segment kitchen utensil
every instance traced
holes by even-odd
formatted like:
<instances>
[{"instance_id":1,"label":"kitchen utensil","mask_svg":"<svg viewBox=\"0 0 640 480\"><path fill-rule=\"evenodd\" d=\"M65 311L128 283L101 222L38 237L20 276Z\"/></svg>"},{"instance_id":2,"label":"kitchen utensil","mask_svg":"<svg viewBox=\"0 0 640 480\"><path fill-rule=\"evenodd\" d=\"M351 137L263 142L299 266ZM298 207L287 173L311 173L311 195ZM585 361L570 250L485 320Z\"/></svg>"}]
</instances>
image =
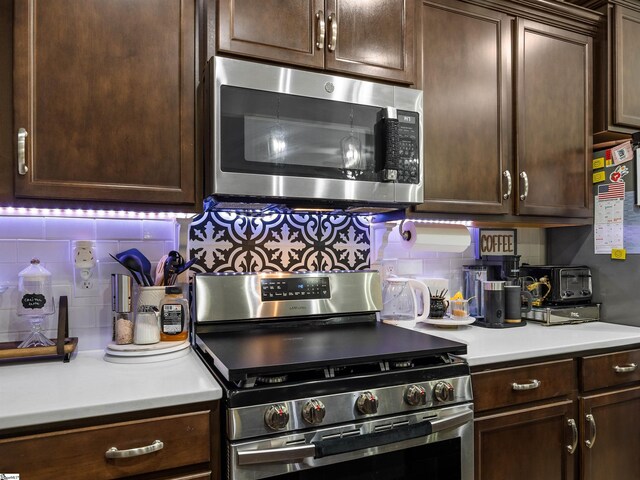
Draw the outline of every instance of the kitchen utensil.
<instances>
[{"instance_id":1,"label":"kitchen utensil","mask_svg":"<svg viewBox=\"0 0 640 480\"><path fill-rule=\"evenodd\" d=\"M120 260L123 265L131 271L136 272L139 276L144 286L151 286L153 283L149 274L144 271L144 268L139 258L130 254L120 256Z\"/></svg>"},{"instance_id":2,"label":"kitchen utensil","mask_svg":"<svg viewBox=\"0 0 640 480\"><path fill-rule=\"evenodd\" d=\"M527 291L523 291L519 285L505 285L505 322L510 323L521 323L523 314L531 311L533 297L531 293Z\"/></svg>"},{"instance_id":3,"label":"kitchen utensil","mask_svg":"<svg viewBox=\"0 0 640 480\"><path fill-rule=\"evenodd\" d=\"M381 319L388 323L397 323L408 324L413 322L425 320L429 316L430 296L428 288L422 283L413 279L396 277L392 277L387 279L383 292L383 307L380 314ZM417 310L417 303L414 289L419 290L422 294L424 301L424 311L418 315Z\"/></svg>"},{"instance_id":4,"label":"kitchen utensil","mask_svg":"<svg viewBox=\"0 0 640 480\"><path fill-rule=\"evenodd\" d=\"M133 342L133 326L132 299L132 279L129 275L111 274L111 280L112 302L113 330L113 340L118 344L129 344Z\"/></svg>"},{"instance_id":5,"label":"kitchen utensil","mask_svg":"<svg viewBox=\"0 0 640 480\"><path fill-rule=\"evenodd\" d=\"M160 286L164 285L164 266L166 261L168 257L168 255L164 254L161 258L158 263L155 270L155 276L154 285L156 286Z\"/></svg>"},{"instance_id":6,"label":"kitchen utensil","mask_svg":"<svg viewBox=\"0 0 640 480\"><path fill-rule=\"evenodd\" d=\"M116 256L120 261L124 261L124 257L131 256L137 259L140 265L140 270L144 276L145 280L143 283L148 286L153 285L153 280L151 276L151 263L144 254L143 254L137 249L133 248L116 254Z\"/></svg>"},{"instance_id":7,"label":"kitchen utensil","mask_svg":"<svg viewBox=\"0 0 640 480\"><path fill-rule=\"evenodd\" d=\"M109 254L112 258L130 272L131 276L136 282L139 285L144 285L144 284L141 279L141 275L138 272L131 269L121 261L113 255Z\"/></svg>"}]
</instances>

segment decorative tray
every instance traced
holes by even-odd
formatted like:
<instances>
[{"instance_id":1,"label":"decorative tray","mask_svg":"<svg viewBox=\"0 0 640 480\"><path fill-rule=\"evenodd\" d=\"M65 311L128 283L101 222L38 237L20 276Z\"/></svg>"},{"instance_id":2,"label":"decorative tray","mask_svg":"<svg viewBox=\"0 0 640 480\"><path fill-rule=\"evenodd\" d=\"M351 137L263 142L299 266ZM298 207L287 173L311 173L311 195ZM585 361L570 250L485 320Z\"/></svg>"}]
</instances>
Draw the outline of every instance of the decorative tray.
<instances>
[{"instance_id":1,"label":"decorative tray","mask_svg":"<svg viewBox=\"0 0 640 480\"><path fill-rule=\"evenodd\" d=\"M71 354L77 349L78 337L68 337L68 300L66 296L61 296L59 302L58 329L58 335L56 339L50 339L56 344L52 346L17 348L21 342L4 342L0 343L0 359L12 359L31 358L45 356L57 356L62 357L63 362L70 362Z\"/></svg>"}]
</instances>

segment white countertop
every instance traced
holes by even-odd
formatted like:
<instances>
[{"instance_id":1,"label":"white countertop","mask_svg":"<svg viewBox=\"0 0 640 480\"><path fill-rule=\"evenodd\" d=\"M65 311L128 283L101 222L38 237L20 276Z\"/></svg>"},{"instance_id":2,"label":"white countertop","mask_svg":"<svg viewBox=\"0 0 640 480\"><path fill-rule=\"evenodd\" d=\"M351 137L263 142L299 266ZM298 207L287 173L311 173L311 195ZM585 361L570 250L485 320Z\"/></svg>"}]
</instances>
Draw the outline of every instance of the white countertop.
<instances>
[{"instance_id":1,"label":"white countertop","mask_svg":"<svg viewBox=\"0 0 640 480\"><path fill-rule=\"evenodd\" d=\"M468 352L465 356L470 366L482 365L577 352L586 350L615 347L622 347L634 344L640 344L640 328L603 322L596 322L568 325L545 326L531 321L524 327L493 329L474 326L462 326L455 329L444 329L419 322L412 330L426 333L467 344Z\"/></svg>"},{"instance_id":2,"label":"white countertop","mask_svg":"<svg viewBox=\"0 0 640 480\"><path fill-rule=\"evenodd\" d=\"M0 429L25 426L127 412L221 399L222 390L211 374L192 350L184 357L155 363L135 364L116 364L103 361L104 351L81 351L68 363L56 360L0 364Z\"/></svg>"}]
</instances>

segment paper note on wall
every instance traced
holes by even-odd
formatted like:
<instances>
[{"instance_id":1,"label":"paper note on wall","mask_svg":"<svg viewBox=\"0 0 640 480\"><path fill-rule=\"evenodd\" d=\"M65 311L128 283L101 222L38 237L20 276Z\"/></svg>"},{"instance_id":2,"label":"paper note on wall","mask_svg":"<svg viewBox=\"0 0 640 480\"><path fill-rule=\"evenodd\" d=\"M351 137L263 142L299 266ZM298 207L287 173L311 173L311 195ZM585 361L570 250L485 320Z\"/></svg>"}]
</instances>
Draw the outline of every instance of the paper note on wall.
<instances>
[{"instance_id":1,"label":"paper note on wall","mask_svg":"<svg viewBox=\"0 0 640 480\"><path fill-rule=\"evenodd\" d=\"M611 254L612 249L619 249L623 248L624 227L623 223L624 213L625 183L622 181L598 186L598 193L595 198L594 225L594 249L596 254Z\"/></svg>"}]
</instances>

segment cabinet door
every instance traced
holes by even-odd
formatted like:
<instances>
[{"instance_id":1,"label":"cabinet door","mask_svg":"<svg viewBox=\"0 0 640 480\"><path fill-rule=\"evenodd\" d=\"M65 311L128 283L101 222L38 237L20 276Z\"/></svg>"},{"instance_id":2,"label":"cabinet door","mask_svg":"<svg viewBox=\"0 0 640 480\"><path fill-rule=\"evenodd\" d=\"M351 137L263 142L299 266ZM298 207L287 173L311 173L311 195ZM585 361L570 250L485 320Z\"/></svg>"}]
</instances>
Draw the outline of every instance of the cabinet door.
<instances>
[{"instance_id":1,"label":"cabinet door","mask_svg":"<svg viewBox=\"0 0 640 480\"><path fill-rule=\"evenodd\" d=\"M591 217L591 38L527 20L518 20L517 59L517 132L518 138L517 153L518 188L517 214L584 217Z\"/></svg>"},{"instance_id":2,"label":"cabinet door","mask_svg":"<svg viewBox=\"0 0 640 480\"><path fill-rule=\"evenodd\" d=\"M219 4L219 16L218 49L222 51L287 63L322 68L324 65L324 42L319 42L320 26L325 23L324 0L221 0Z\"/></svg>"},{"instance_id":3,"label":"cabinet door","mask_svg":"<svg viewBox=\"0 0 640 480\"><path fill-rule=\"evenodd\" d=\"M26 175L16 173L15 190L18 197L101 200L179 204L195 204L195 0L138 0L134 2L116 2L108 0L59 0L44 2L33 0L15 0L14 28L14 135L22 128L26 129Z\"/></svg>"},{"instance_id":4,"label":"cabinet door","mask_svg":"<svg viewBox=\"0 0 640 480\"><path fill-rule=\"evenodd\" d=\"M614 121L618 124L630 127L640 127L640 89L638 85L640 81L640 32L640 12L617 5L614 5L614 41L613 50L614 100Z\"/></svg>"},{"instance_id":5,"label":"cabinet door","mask_svg":"<svg viewBox=\"0 0 640 480\"><path fill-rule=\"evenodd\" d=\"M369 0L365 2L361 0L326 0L327 9L326 50L326 69L369 76L399 82L414 83L415 4L414 0Z\"/></svg>"},{"instance_id":6,"label":"cabinet door","mask_svg":"<svg viewBox=\"0 0 640 480\"><path fill-rule=\"evenodd\" d=\"M476 213L507 213L511 211L512 200L508 194L508 175L515 180L511 165L512 161L511 32L512 18L497 12L455 1L437 0L421 2L421 28L418 36L422 51L422 60L419 66L419 86L424 92L424 179L425 203L417 207L417 211Z\"/></svg>"},{"instance_id":7,"label":"cabinet door","mask_svg":"<svg viewBox=\"0 0 640 480\"><path fill-rule=\"evenodd\" d=\"M580 399L581 439L581 480L620 479L640 479L640 416L640 387L636 387L603 394L586 396ZM587 446L587 441L592 442L591 447Z\"/></svg>"},{"instance_id":8,"label":"cabinet door","mask_svg":"<svg viewBox=\"0 0 640 480\"><path fill-rule=\"evenodd\" d=\"M508 480L521 479L568 480L573 479L576 451L569 453L570 448L578 441L577 432L572 426L570 420L575 422L573 401L565 401L478 418L474 421L475 435L475 480Z\"/></svg>"}]
</instances>

